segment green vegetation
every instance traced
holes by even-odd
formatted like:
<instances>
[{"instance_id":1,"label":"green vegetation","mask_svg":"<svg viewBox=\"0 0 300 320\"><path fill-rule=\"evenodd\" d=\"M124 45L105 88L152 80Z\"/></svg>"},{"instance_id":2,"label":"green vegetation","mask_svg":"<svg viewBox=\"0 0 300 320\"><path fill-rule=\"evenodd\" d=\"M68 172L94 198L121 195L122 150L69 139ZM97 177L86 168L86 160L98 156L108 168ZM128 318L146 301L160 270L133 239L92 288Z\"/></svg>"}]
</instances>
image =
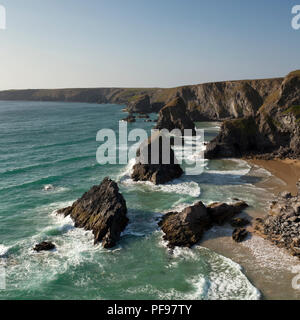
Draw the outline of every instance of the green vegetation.
<instances>
[{"instance_id":1,"label":"green vegetation","mask_svg":"<svg viewBox=\"0 0 300 320\"><path fill-rule=\"evenodd\" d=\"M230 123L234 129L236 129L242 134L250 135L254 135L256 134L258 129L256 124L254 118L250 117L251 118L235 119L237 120L228 121L228 123Z\"/></svg>"},{"instance_id":2,"label":"green vegetation","mask_svg":"<svg viewBox=\"0 0 300 320\"><path fill-rule=\"evenodd\" d=\"M292 106L289 108L285 111L284 110L284 114L290 114L290 113L294 115L296 119L297 122L300 122L300 106Z\"/></svg>"}]
</instances>

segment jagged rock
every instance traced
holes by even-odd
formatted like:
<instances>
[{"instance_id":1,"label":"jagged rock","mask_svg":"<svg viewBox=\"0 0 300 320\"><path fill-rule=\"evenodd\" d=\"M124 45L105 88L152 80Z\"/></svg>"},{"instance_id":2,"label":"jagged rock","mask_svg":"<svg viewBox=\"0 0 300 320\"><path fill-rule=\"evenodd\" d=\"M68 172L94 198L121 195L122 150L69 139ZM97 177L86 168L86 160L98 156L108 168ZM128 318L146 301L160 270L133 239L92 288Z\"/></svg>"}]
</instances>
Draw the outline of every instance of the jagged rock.
<instances>
[{"instance_id":1,"label":"jagged rock","mask_svg":"<svg viewBox=\"0 0 300 320\"><path fill-rule=\"evenodd\" d=\"M244 241L248 234L248 231L246 229L240 228L238 228L233 231L232 237L234 241L239 243L240 242Z\"/></svg>"},{"instance_id":2,"label":"jagged rock","mask_svg":"<svg viewBox=\"0 0 300 320\"><path fill-rule=\"evenodd\" d=\"M191 119L187 113L187 109L184 101L181 97L177 97L170 102L164 107L160 110L159 115L158 121L156 127L158 130L166 129L170 131L174 129L179 129L183 134L185 129L191 129L191 133L195 135L195 127L194 123Z\"/></svg>"},{"instance_id":3,"label":"jagged rock","mask_svg":"<svg viewBox=\"0 0 300 320\"><path fill-rule=\"evenodd\" d=\"M254 228L258 234L260 234L264 236L276 245L285 248L292 254L300 257L300 195L294 196L287 192L284 192L279 194L276 200L271 203L269 214L263 218L256 219L256 222Z\"/></svg>"},{"instance_id":4,"label":"jagged rock","mask_svg":"<svg viewBox=\"0 0 300 320\"><path fill-rule=\"evenodd\" d=\"M207 208L208 212L211 217L213 223L218 225L222 225L226 223L230 219L236 215L240 213L246 208L249 207L247 203L243 201L240 201L232 204L220 203L216 203L210 204Z\"/></svg>"},{"instance_id":5,"label":"jagged rock","mask_svg":"<svg viewBox=\"0 0 300 320\"><path fill-rule=\"evenodd\" d=\"M251 115L250 117L236 120L228 120L223 123L220 134L212 141L208 145L205 155L207 159L218 158L250 156L254 155L262 157L263 159L282 158L297 158L300 154L300 79L300 71L296 71L289 74L282 83L280 88L269 96L264 103L259 109L256 115Z\"/></svg>"},{"instance_id":6,"label":"jagged rock","mask_svg":"<svg viewBox=\"0 0 300 320\"><path fill-rule=\"evenodd\" d=\"M52 242L48 242L44 241L45 242L42 242L36 245L33 249L33 250L38 252L43 251L49 251L55 249L56 247Z\"/></svg>"},{"instance_id":7,"label":"jagged rock","mask_svg":"<svg viewBox=\"0 0 300 320\"><path fill-rule=\"evenodd\" d=\"M117 184L109 178L105 178L101 184L93 187L87 192L71 206L58 211L58 214L64 214L66 217L70 215L75 223L75 227L83 228L86 230L91 230L93 231L95 243L102 241L103 248L111 248L115 246L120 237L120 233L124 230L128 223L126 202L122 195L119 193L119 189Z\"/></svg>"},{"instance_id":8,"label":"jagged rock","mask_svg":"<svg viewBox=\"0 0 300 320\"><path fill-rule=\"evenodd\" d=\"M133 168L133 172L131 178L135 181L150 181L156 184L163 184L175 179L179 178L183 173L183 171L178 163L173 150L168 142L168 138L163 134L159 132L157 132L147 140L143 142L137 152L137 162ZM152 145L157 145L157 152L153 153L151 149ZM155 156L156 160L156 164L152 164L151 158ZM163 150L163 146L167 146L167 150Z\"/></svg>"},{"instance_id":9,"label":"jagged rock","mask_svg":"<svg viewBox=\"0 0 300 320\"><path fill-rule=\"evenodd\" d=\"M128 107L127 110L134 113L146 113L151 112L151 108L150 99L149 95L145 94L144 95L140 95L136 97L135 97L128 103Z\"/></svg>"},{"instance_id":10,"label":"jagged rock","mask_svg":"<svg viewBox=\"0 0 300 320\"><path fill-rule=\"evenodd\" d=\"M217 224L228 222L228 219L232 218L233 215L241 212L247 205L243 202L238 205L230 205L223 203L219 203L218 205L211 207L205 207L202 202L198 202L198 203L185 209L181 212L171 212L165 215L160 222L159 225L164 233L164 237L170 247L180 246L187 247L191 247L200 241L204 232L214 225Z\"/></svg>"},{"instance_id":11,"label":"jagged rock","mask_svg":"<svg viewBox=\"0 0 300 320\"><path fill-rule=\"evenodd\" d=\"M200 202L195 205L185 209L179 213L175 212L171 212L165 215L159 224L163 232L165 233L164 238L168 242L168 246L171 247L179 246L182 247L190 247L196 244L201 238L205 230L210 227L211 221L206 208L202 202Z\"/></svg>"},{"instance_id":12,"label":"jagged rock","mask_svg":"<svg viewBox=\"0 0 300 320\"><path fill-rule=\"evenodd\" d=\"M235 218L230 221L231 226L235 228L242 228L250 224L250 221L244 218Z\"/></svg>"}]
</instances>

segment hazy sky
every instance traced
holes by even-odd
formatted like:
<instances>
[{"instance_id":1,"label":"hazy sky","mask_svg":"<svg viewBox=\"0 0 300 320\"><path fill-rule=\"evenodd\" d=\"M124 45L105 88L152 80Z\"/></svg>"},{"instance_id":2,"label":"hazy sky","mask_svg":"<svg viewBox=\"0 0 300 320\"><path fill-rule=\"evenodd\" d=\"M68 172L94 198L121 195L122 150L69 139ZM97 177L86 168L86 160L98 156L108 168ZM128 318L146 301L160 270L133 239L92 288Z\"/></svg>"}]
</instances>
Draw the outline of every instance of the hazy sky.
<instances>
[{"instance_id":1,"label":"hazy sky","mask_svg":"<svg viewBox=\"0 0 300 320\"><path fill-rule=\"evenodd\" d=\"M296 31L291 28L292 7L300 1L278 0L102 0L0 0L0 4L6 6L7 18L7 30L0 30L0 89L19 88L105 87L111 86L134 87L150 87L157 86L166 87L222 80L283 76L293 69L300 69L300 30Z\"/></svg>"}]
</instances>

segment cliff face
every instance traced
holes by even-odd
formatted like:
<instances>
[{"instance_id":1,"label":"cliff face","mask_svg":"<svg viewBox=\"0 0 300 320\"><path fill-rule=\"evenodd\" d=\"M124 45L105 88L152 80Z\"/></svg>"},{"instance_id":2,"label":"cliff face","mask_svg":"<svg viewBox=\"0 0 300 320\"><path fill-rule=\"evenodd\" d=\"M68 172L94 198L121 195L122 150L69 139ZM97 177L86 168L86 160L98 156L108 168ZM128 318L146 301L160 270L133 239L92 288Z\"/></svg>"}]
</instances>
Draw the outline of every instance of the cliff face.
<instances>
[{"instance_id":1,"label":"cliff face","mask_svg":"<svg viewBox=\"0 0 300 320\"><path fill-rule=\"evenodd\" d=\"M274 79L234 81L218 82L166 89L158 88L141 88L137 89L107 88L81 89L31 90L12 90L0 92L0 100L48 101L82 102L95 103L106 103L123 104L128 105L128 112L135 112L136 106L141 97L149 96L150 104L147 101L148 108L143 108L143 112L158 112L165 105L175 98L180 97L184 99L189 114L194 121L209 120L217 120L229 118L238 118L246 116L255 115L260 106L264 103L267 97L278 90L282 82L282 78Z\"/></svg>"},{"instance_id":2,"label":"cliff face","mask_svg":"<svg viewBox=\"0 0 300 320\"><path fill-rule=\"evenodd\" d=\"M256 115L241 119L225 121L222 126L220 134L207 146L206 157L209 158L232 157L238 157L250 155L257 155L271 157L286 157L299 158L300 152L300 71L296 71L289 74L283 81L279 88L267 97L264 103L259 109Z\"/></svg>"}]
</instances>

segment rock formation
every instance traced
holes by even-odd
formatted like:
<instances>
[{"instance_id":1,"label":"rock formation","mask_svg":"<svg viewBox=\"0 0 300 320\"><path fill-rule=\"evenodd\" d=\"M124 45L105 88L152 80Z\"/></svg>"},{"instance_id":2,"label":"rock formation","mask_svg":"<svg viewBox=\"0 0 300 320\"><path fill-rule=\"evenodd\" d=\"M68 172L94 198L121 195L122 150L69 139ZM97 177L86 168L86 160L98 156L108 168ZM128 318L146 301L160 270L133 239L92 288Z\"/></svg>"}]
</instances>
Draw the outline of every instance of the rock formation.
<instances>
[{"instance_id":1,"label":"rock formation","mask_svg":"<svg viewBox=\"0 0 300 320\"><path fill-rule=\"evenodd\" d=\"M292 193L284 192L279 195L276 200L271 203L269 214L265 217L256 219L255 228L256 232L266 238L279 247L285 248L293 255L300 257L300 180L297 185L298 189L298 193L295 197L290 194Z\"/></svg>"},{"instance_id":2,"label":"rock formation","mask_svg":"<svg viewBox=\"0 0 300 320\"><path fill-rule=\"evenodd\" d=\"M145 94L144 95L140 95L132 98L128 104L128 106L127 108L130 112L135 113L146 113L150 111L151 109L150 99L149 95Z\"/></svg>"},{"instance_id":3,"label":"rock formation","mask_svg":"<svg viewBox=\"0 0 300 320\"><path fill-rule=\"evenodd\" d=\"M198 203L185 209L181 212L172 212L165 214L159 224L159 225L164 233L164 240L168 241L168 246L172 248L176 246L185 247L191 247L200 241L204 232L216 224L219 225L228 222L233 216L238 214L248 206L245 202L240 202L228 205L229 204L222 203L214 204L207 207L201 202Z\"/></svg>"},{"instance_id":4,"label":"rock formation","mask_svg":"<svg viewBox=\"0 0 300 320\"><path fill-rule=\"evenodd\" d=\"M178 163L174 152L170 145L169 139L163 134L159 132L157 132L147 140L143 142L137 152L137 159L136 163L133 168L133 172L131 178L135 181L150 181L155 184L163 184L175 179L179 178L183 173L183 171ZM154 157L156 161L153 162Z\"/></svg>"},{"instance_id":5,"label":"rock formation","mask_svg":"<svg viewBox=\"0 0 300 320\"><path fill-rule=\"evenodd\" d=\"M255 116L251 116L247 118L225 121L222 126L220 134L214 140L208 144L205 157L209 159L216 158L232 157L253 156L253 155L265 158L283 157L297 158L300 154L300 73L299 70L288 75L281 84L280 88L267 98Z\"/></svg>"},{"instance_id":6,"label":"rock formation","mask_svg":"<svg viewBox=\"0 0 300 320\"><path fill-rule=\"evenodd\" d=\"M170 131L174 129L179 129L183 134L185 129L191 129L193 134L195 134L195 126L193 122L187 113L187 109L184 101L181 97L177 97L170 102L164 107L160 110L159 115L158 121L156 127L158 130L166 129Z\"/></svg>"},{"instance_id":7,"label":"rock formation","mask_svg":"<svg viewBox=\"0 0 300 320\"><path fill-rule=\"evenodd\" d=\"M38 252L45 251L50 251L56 248L56 247L53 243L44 241L45 242L42 242L36 245L33 249L33 250Z\"/></svg>"},{"instance_id":8,"label":"rock formation","mask_svg":"<svg viewBox=\"0 0 300 320\"><path fill-rule=\"evenodd\" d=\"M57 89L45 90L41 89L33 90L10 90L0 92L0 100L44 101L86 102L91 103L109 103L114 104L127 105L127 111L138 112L158 112L162 107L175 98L179 96L185 101L188 113L193 121L214 120L222 120L230 118L237 118L254 116L261 105L266 101L267 97L273 95L279 88L283 80L282 78L277 78L273 79L230 81L209 83L172 88L165 89L161 88L136 89L130 88L105 88L83 89ZM146 95L150 97L151 104L148 104L147 97L142 107L138 106L138 100Z\"/></svg>"},{"instance_id":9,"label":"rock formation","mask_svg":"<svg viewBox=\"0 0 300 320\"><path fill-rule=\"evenodd\" d=\"M118 184L106 177L101 184L93 187L71 206L58 211L58 214L64 214L66 217L70 215L75 223L75 227L83 228L86 230L92 230L94 235L95 243L102 241L103 248L111 248L115 246L120 237L120 233L124 230L128 223L126 202L122 195L119 192Z\"/></svg>"},{"instance_id":10,"label":"rock formation","mask_svg":"<svg viewBox=\"0 0 300 320\"><path fill-rule=\"evenodd\" d=\"M238 201L232 204L228 204L219 202L211 204L207 207L208 212L212 220L212 223L218 225L223 225L227 222L233 217L248 207L247 203L243 201Z\"/></svg>"},{"instance_id":11,"label":"rock formation","mask_svg":"<svg viewBox=\"0 0 300 320\"><path fill-rule=\"evenodd\" d=\"M235 242L239 243L245 240L248 234L248 231L246 229L242 228L236 228L233 232L232 237Z\"/></svg>"},{"instance_id":12,"label":"rock formation","mask_svg":"<svg viewBox=\"0 0 300 320\"><path fill-rule=\"evenodd\" d=\"M241 228L245 227L250 224L250 221L244 218L235 218L230 221L230 225L235 228Z\"/></svg>"}]
</instances>

